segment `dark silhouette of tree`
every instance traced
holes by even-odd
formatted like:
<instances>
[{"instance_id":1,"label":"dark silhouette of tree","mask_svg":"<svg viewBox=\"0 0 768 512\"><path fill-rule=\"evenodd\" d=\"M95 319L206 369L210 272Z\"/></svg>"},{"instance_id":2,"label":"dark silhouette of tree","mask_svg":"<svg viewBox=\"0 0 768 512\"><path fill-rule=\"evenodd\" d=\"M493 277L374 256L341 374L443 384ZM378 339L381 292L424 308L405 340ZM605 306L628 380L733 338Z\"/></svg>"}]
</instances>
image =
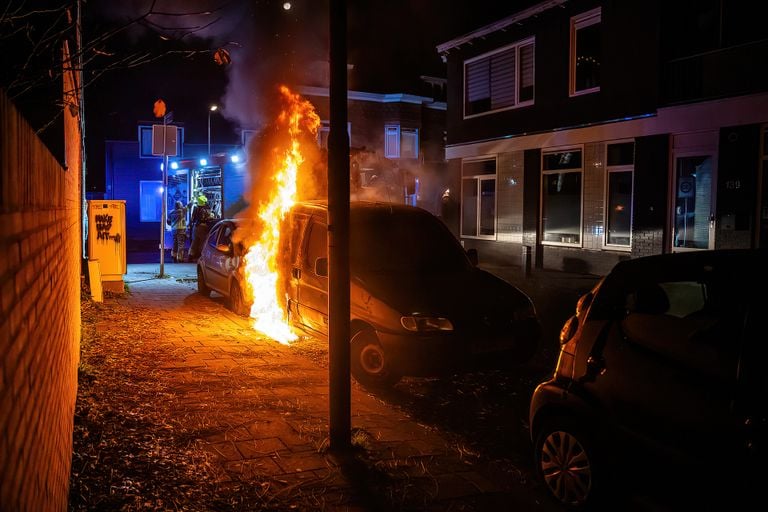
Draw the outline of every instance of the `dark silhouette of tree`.
<instances>
[{"instance_id":1,"label":"dark silhouette of tree","mask_svg":"<svg viewBox=\"0 0 768 512\"><path fill-rule=\"evenodd\" d=\"M220 12L228 2L220 0L182 2L179 10L165 9L160 1L127 2L136 12L131 13L123 2L104 2L76 0L8 0L7 6L0 8L0 47L0 86L25 114L39 135L49 129L67 107L76 108L75 98L82 100L84 90L105 74L141 66L169 57L190 58L203 54L214 56L219 49L210 47L211 40L199 36L221 19ZM72 69L79 76L74 91L61 91L62 73ZM112 16L103 15L112 8L124 10ZM197 9L200 4L210 8Z\"/></svg>"}]
</instances>

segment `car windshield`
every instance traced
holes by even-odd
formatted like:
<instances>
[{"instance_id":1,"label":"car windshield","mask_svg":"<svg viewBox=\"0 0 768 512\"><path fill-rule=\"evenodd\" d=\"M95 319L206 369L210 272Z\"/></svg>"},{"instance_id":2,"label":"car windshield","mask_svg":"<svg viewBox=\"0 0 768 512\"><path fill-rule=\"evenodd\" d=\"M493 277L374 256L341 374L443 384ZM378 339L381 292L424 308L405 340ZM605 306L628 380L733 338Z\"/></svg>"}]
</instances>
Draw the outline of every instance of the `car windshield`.
<instances>
[{"instance_id":1,"label":"car windshield","mask_svg":"<svg viewBox=\"0 0 768 512\"><path fill-rule=\"evenodd\" d=\"M454 237L438 219L425 212L413 211L376 209L352 212L351 219L350 261L352 271L359 274L382 273L448 273L467 271L471 265L465 253Z\"/></svg>"}]
</instances>

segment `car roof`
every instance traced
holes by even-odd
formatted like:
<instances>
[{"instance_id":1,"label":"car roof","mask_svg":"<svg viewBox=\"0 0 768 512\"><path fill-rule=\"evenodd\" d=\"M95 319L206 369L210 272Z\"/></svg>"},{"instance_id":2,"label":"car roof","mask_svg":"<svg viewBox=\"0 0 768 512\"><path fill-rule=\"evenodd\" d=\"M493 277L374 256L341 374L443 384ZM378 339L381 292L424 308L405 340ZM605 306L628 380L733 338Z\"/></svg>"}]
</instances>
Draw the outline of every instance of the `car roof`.
<instances>
[{"instance_id":1,"label":"car roof","mask_svg":"<svg viewBox=\"0 0 768 512\"><path fill-rule=\"evenodd\" d=\"M367 201L350 201L350 211L353 212L387 212L391 213L400 212L420 212L429 213L421 208L403 204ZM296 203L293 208L293 212L299 212L309 214L316 213L320 215L326 215L328 211L328 202L324 200L320 201L304 201Z\"/></svg>"},{"instance_id":2,"label":"car roof","mask_svg":"<svg viewBox=\"0 0 768 512\"><path fill-rule=\"evenodd\" d=\"M611 272L614 277L627 277L633 280L642 280L643 276L672 275L678 272L683 273L689 273L697 269L712 271L762 280L766 279L766 259L768 252L764 249L729 249L727 250L708 250L672 253L648 256L621 261L615 265Z\"/></svg>"},{"instance_id":3,"label":"car roof","mask_svg":"<svg viewBox=\"0 0 768 512\"><path fill-rule=\"evenodd\" d=\"M431 215L428 211L421 208L402 204L381 202L365 201L350 201L350 212L386 212L390 213L403 212L416 212L425 213ZM297 213L302 213L310 215L315 214L322 216L327 216L328 208L328 200L313 200L311 201L301 201L296 203L292 208L292 212ZM218 223L231 222L238 226L242 225L249 221L256 220L246 217L234 217L221 219Z\"/></svg>"}]
</instances>

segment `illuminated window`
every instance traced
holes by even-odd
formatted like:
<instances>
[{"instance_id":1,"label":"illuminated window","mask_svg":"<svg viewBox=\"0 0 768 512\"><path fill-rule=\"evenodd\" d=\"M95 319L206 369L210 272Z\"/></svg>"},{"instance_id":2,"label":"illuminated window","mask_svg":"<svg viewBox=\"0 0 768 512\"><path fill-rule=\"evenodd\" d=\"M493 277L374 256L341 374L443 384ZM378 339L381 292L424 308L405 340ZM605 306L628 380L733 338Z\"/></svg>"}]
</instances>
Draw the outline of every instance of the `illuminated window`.
<instances>
[{"instance_id":1,"label":"illuminated window","mask_svg":"<svg viewBox=\"0 0 768 512\"><path fill-rule=\"evenodd\" d=\"M160 222L162 213L162 201L163 197L162 190L162 181L145 181L141 180L139 185L140 197L140 222Z\"/></svg>"},{"instance_id":2,"label":"illuminated window","mask_svg":"<svg viewBox=\"0 0 768 512\"><path fill-rule=\"evenodd\" d=\"M462 167L461 236L477 238L495 239L496 229L496 159L471 160L464 161Z\"/></svg>"},{"instance_id":3,"label":"illuminated window","mask_svg":"<svg viewBox=\"0 0 768 512\"><path fill-rule=\"evenodd\" d=\"M535 44L532 38L466 61L464 65L465 84L464 103L464 113L465 117L533 104L534 96L534 62Z\"/></svg>"},{"instance_id":4,"label":"illuminated window","mask_svg":"<svg viewBox=\"0 0 768 512\"><path fill-rule=\"evenodd\" d=\"M418 129L410 128L402 128L398 125L385 125L385 158L417 158L419 150Z\"/></svg>"},{"instance_id":5,"label":"illuminated window","mask_svg":"<svg viewBox=\"0 0 768 512\"><path fill-rule=\"evenodd\" d=\"M570 85L569 92L571 96L600 91L600 71L602 50L601 46L601 9L597 8L575 17L571 18L570 43L571 50L570 61Z\"/></svg>"},{"instance_id":6,"label":"illuminated window","mask_svg":"<svg viewBox=\"0 0 768 512\"><path fill-rule=\"evenodd\" d=\"M610 246L630 247L631 237L632 203L634 151L634 142L607 144L606 166L607 176L605 219L605 245Z\"/></svg>"},{"instance_id":7,"label":"illuminated window","mask_svg":"<svg viewBox=\"0 0 768 512\"><path fill-rule=\"evenodd\" d=\"M542 223L543 243L557 245L581 245L582 189L582 150L569 150L543 154L542 189Z\"/></svg>"}]
</instances>

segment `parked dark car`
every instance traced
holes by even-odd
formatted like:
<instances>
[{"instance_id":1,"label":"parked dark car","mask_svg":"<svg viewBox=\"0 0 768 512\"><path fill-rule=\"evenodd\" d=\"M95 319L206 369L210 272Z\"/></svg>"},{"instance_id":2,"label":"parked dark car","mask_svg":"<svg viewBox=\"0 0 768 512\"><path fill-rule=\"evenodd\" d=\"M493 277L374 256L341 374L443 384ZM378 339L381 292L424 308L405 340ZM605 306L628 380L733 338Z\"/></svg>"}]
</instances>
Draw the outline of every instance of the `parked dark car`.
<instances>
[{"instance_id":1,"label":"parked dark car","mask_svg":"<svg viewBox=\"0 0 768 512\"><path fill-rule=\"evenodd\" d=\"M561 332L561 351L553 377L535 388L530 407L530 424L537 472L556 501L575 509L617 498L618 493L650 495L652 500L687 507L700 506L734 510L766 481L768 380L765 325L766 303L766 255L764 250L686 252L647 257L621 262L577 303L576 314L567 321Z\"/></svg>"},{"instance_id":2,"label":"parked dark car","mask_svg":"<svg viewBox=\"0 0 768 512\"><path fill-rule=\"evenodd\" d=\"M476 267L456 239L440 220L425 210L409 206L361 202L351 204L350 237L351 301L351 369L356 379L367 386L392 385L405 375L418 376L432 375L490 364L497 366L524 362L531 358L538 346L540 327L532 301L514 286ZM287 300L285 306L292 324L312 334L327 336L328 314L327 206L320 202L298 204L287 216L281 236L282 282ZM232 230L238 226L228 219L214 226L198 266L200 292L206 293L212 288L230 297L235 310L239 311L243 302L237 255L231 244Z\"/></svg>"}]
</instances>

